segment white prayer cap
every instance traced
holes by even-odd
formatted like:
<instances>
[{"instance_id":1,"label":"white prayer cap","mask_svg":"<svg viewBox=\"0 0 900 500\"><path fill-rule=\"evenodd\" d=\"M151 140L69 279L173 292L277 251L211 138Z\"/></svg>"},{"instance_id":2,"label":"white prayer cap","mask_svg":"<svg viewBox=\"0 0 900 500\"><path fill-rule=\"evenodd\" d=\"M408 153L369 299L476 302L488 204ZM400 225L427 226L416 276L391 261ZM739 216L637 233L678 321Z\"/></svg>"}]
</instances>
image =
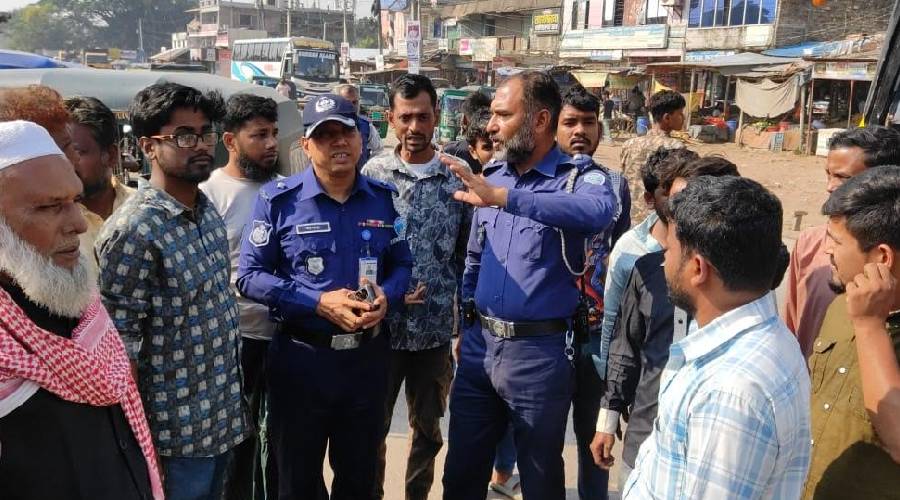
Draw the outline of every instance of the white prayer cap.
<instances>
[{"instance_id":1,"label":"white prayer cap","mask_svg":"<svg viewBox=\"0 0 900 500\"><path fill-rule=\"evenodd\" d=\"M0 171L7 168L35 158L53 155L65 156L46 129L32 122L18 120L16 121L0 122Z\"/></svg>"}]
</instances>

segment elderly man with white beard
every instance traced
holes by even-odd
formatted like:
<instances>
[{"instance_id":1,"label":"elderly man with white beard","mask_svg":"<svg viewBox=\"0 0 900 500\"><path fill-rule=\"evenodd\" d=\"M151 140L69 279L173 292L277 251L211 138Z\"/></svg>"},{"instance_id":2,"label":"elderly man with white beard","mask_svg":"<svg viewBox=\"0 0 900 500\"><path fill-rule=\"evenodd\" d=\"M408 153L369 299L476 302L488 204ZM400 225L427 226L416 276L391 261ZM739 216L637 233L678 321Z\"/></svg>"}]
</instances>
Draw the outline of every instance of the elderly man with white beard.
<instances>
[{"instance_id":1,"label":"elderly man with white beard","mask_svg":"<svg viewBox=\"0 0 900 500\"><path fill-rule=\"evenodd\" d=\"M79 235L87 229L78 202L83 187L72 166L44 128L27 121L0 122L0 486L5 499L159 499L163 497L156 457L144 412L123 345L95 289L96 278L79 250Z\"/></svg>"}]
</instances>

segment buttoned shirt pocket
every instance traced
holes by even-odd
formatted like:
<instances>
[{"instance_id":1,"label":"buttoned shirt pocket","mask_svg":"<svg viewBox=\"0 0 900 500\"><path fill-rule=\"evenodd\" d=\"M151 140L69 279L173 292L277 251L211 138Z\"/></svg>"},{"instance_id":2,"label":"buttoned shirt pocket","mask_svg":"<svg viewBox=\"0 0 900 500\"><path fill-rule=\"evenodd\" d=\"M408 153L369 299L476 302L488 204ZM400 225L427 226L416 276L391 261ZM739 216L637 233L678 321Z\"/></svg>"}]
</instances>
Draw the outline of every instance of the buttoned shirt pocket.
<instances>
[{"instance_id":1,"label":"buttoned shirt pocket","mask_svg":"<svg viewBox=\"0 0 900 500\"><path fill-rule=\"evenodd\" d=\"M520 227L517 236L519 240L513 244L521 249L522 257L530 261L539 261L542 257L544 253L543 248L549 235L552 228L543 224L529 220L523 223Z\"/></svg>"},{"instance_id":2,"label":"buttoned shirt pocket","mask_svg":"<svg viewBox=\"0 0 900 500\"><path fill-rule=\"evenodd\" d=\"M313 282L324 281L329 269L336 269L340 267L336 257L336 245L334 237L328 233L314 233L312 234L293 234L288 236L285 245L286 256L293 262L293 269L296 274Z\"/></svg>"},{"instance_id":3,"label":"buttoned shirt pocket","mask_svg":"<svg viewBox=\"0 0 900 500\"><path fill-rule=\"evenodd\" d=\"M811 376L811 389L814 394L820 389L827 374L830 358L833 354L837 339L819 338L813 346L813 354L809 360Z\"/></svg>"}]
</instances>

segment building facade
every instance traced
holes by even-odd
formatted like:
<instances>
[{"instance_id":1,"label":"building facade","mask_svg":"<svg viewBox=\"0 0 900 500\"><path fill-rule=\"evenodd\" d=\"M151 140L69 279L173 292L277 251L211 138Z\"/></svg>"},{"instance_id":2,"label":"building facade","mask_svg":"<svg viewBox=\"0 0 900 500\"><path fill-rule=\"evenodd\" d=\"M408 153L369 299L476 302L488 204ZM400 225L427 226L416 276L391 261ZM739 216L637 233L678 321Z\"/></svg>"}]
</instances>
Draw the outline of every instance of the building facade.
<instances>
[{"instance_id":1,"label":"building facade","mask_svg":"<svg viewBox=\"0 0 900 500\"><path fill-rule=\"evenodd\" d=\"M808 0L563 0L563 33L560 46L560 58L580 62L605 62L626 66L649 62L678 61L697 61L740 51L760 51L812 42L839 40L855 34L873 34L885 31L891 14L893 0L829 0L823 7L816 7Z\"/></svg>"}]
</instances>

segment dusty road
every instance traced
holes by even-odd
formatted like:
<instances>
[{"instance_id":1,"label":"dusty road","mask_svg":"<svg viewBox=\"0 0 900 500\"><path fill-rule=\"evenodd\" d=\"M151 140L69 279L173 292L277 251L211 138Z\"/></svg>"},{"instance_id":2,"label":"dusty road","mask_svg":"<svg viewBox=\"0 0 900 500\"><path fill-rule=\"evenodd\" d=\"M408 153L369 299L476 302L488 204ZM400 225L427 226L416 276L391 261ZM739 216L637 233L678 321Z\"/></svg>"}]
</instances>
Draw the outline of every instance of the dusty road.
<instances>
[{"instance_id":1,"label":"dusty road","mask_svg":"<svg viewBox=\"0 0 900 500\"><path fill-rule=\"evenodd\" d=\"M704 156L714 154L724 156L736 164L741 174L760 182L778 196L783 204L785 216L783 238L786 244L791 248L798 232L794 230L794 213L798 211L808 212L801 220L801 229L824 223L824 217L819 213L825 198L824 158L741 148L731 143L711 145L701 144L688 144L689 148ZM398 401L388 442L388 460L385 490L387 500L402 499L406 456L408 450L405 400L401 397ZM564 456L566 467L566 489L567 499L577 499L575 442L569 421ZM621 150L621 142L611 145L601 145L594 157L598 162L615 169L619 169L619 157ZM435 483L428 500L436 500L442 498L442 488L440 482L446 448L438 456L435 474ZM618 468L614 467L610 477L610 500L618 500L617 490ZM396 139L389 136L385 141L386 147L392 147L397 144ZM447 429L447 417L442 422L445 440ZM505 498L492 493L487 499Z\"/></svg>"}]
</instances>

